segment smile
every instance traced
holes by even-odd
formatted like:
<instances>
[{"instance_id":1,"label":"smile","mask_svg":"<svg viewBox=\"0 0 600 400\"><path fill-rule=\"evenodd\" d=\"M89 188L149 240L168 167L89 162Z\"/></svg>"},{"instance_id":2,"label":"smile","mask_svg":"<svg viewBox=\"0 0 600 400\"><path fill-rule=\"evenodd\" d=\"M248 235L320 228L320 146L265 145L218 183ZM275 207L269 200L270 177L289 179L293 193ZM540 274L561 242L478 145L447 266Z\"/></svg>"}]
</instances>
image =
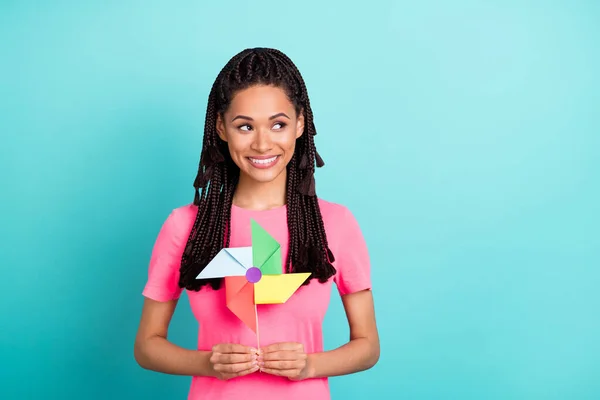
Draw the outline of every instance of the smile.
<instances>
[{"instance_id":1,"label":"smile","mask_svg":"<svg viewBox=\"0 0 600 400\"><path fill-rule=\"evenodd\" d=\"M254 166L260 168L266 168L270 167L276 163L279 157L280 156L271 156L273 157L265 158L258 158L248 157L248 159L251 163Z\"/></svg>"}]
</instances>

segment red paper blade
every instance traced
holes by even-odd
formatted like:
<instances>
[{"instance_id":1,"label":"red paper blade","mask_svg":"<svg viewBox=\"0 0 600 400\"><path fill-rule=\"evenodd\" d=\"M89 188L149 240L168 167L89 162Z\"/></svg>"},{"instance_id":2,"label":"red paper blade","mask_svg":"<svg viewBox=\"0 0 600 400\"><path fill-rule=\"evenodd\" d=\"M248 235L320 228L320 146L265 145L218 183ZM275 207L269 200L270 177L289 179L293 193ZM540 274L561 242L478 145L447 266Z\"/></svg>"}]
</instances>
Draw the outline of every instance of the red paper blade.
<instances>
[{"instance_id":1,"label":"red paper blade","mask_svg":"<svg viewBox=\"0 0 600 400\"><path fill-rule=\"evenodd\" d=\"M254 284L248 282L245 276L231 276L225 277L226 297L227 306L237 317L256 333L257 329L256 324L256 318L254 300Z\"/></svg>"}]
</instances>

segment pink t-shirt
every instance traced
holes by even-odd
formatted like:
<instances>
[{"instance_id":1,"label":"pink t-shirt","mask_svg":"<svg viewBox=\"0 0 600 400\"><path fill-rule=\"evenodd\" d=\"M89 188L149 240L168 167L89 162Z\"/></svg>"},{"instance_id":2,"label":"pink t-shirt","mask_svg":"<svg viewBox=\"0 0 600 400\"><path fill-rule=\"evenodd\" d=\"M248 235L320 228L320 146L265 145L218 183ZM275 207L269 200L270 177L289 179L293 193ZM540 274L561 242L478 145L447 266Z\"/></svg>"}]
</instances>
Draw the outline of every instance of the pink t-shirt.
<instances>
[{"instance_id":1,"label":"pink t-shirt","mask_svg":"<svg viewBox=\"0 0 600 400\"><path fill-rule=\"evenodd\" d=\"M279 342L302 342L307 353L324 351L323 345L322 322L329 304L333 281L339 294L343 295L371 288L369 255L364 239L356 219L346 207L320 199L319 202L330 247L335 257L336 275L326 283L320 283L314 278L309 285L300 287L285 304L271 305L258 305L258 323L261 346ZM295 381L259 372L225 381L210 377L194 376L192 380L188 399L238 399L248 398L250 392L262 400L291 400L300 399L321 400L330 399L328 380L324 378ZM143 292L144 296L159 301L166 301L179 298L183 290L178 286L180 260L198 209L191 204L173 210L162 227L155 244L150 262L148 279ZM224 288L217 290L205 286L198 292L186 290L192 311L199 324L197 350L210 350L213 345L221 343L237 343L257 347L257 335L232 313L226 306ZM286 206L264 211L247 210L233 205L231 216L231 234L230 247L251 246L250 220L254 219L282 245L282 264L287 255L288 236Z\"/></svg>"}]
</instances>

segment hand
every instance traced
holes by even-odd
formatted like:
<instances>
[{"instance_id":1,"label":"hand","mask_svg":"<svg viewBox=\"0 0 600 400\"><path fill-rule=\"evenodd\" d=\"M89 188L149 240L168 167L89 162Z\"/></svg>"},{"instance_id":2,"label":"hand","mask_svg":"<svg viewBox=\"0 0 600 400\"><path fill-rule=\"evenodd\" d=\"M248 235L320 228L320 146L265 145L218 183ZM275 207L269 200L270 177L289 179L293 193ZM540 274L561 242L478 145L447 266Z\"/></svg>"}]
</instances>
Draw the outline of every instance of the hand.
<instances>
[{"instance_id":1,"label":"hand","mask_svg":"<svg viewBox=\"0 0 600 400\"><path fill-rule=\"evenodd\" d=\"M304 350L304 346L299 343L294 343L289 342L285 343L278 343L267 346L262 349L258 359L261 371L271 374L286 377L291 380L302 380L310 377L310 367L308 361L308 357Z\"/></svg>"},{"instance_id":2,"label":"hand","mask_svg":"<svg viewBox=\"0 0 600 400\"><path fill-rule=\"evenodd\" d=\"M219 344L213 346L210 361L211 369L214 377L223 380L227 380L246 375L255 372L259 369L257 358L257 351L249 347L237 344Z\"/></svg>"}]
</instances>

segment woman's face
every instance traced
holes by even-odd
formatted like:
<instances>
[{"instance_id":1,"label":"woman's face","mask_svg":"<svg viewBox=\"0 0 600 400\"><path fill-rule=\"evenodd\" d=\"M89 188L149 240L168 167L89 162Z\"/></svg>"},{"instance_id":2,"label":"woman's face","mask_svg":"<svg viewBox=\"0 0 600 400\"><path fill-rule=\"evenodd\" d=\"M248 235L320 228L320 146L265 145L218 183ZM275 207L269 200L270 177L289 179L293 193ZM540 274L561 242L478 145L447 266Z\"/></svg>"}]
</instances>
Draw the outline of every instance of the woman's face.
<instances>
[{"instance_id":1,"label":"woman's face","mask_svg":"<svg viewBox=\"0 0 600 400\"><path fill-rule=\"evenodd\" d=\"M227 142L231 157L240 170L240 179L249 180L261 183L271 182L279 178L285 182L285 175L286 167L294 154L296 139L301 136L304 129L304 120L303 113L296 114L294 106L288 99L284 91L278 87L272 86L259 85L248 88L237 93L233 98L227 111L217 118L217 131L221 139Z\"/></svg>"}]
</instances>

